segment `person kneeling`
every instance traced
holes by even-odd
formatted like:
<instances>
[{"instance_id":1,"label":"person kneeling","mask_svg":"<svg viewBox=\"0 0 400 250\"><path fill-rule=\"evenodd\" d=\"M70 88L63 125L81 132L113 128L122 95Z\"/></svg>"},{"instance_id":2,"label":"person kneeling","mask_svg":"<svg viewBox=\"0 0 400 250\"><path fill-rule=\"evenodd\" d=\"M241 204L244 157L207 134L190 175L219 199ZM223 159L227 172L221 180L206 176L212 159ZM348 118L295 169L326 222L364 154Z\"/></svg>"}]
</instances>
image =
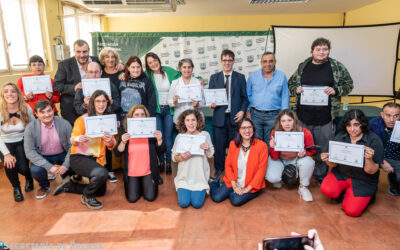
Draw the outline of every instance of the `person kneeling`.
<instances>
[{"instance_id":1,"label":"person kneeling","mask_svg":"<svg viewBox=\"0 0 400 250\"><path fill-rule=\"evenodd\" d=\"M304 147L306 148L314 145L314 141L311 132L307 129L301 126L301 124L293 110L287 109L281 111L277 118L274 129L271 133L270 146L270 159L269 157L267 172L265 178L276 188L280 188L281 186L282 175L284 171L285 165L293 164L298 172L300 183L298 190L300 197L305 201L312 201L313 199L312 195L308 188L313 172L315 163L311 156L315 154L315 149L309 151L303 150L299 152L275 151L275 131L294 132L304 132Z\"/></svg>"},{"instance_id":2,"label":"person kneeling","mask_svg":"<svg viewBox=\"0 0 400 250\"><path fill-rule=\"evenodd\" d=\"M364 113L359 109L350 110L344 115L339 128L342 131L332 140L334 141L362 145L364 145L364 166L361 168L342 164L334 163L329 161L329 153L321 153L321 159L329 165L332 169L330 173L323 180L321 186L322 193L338 202L343 201L342 208L347 215L354 217L360 216L369 203L373 202L372 198L376 195L379 178L379 164L383 164L383 146L382 142L378 136L370 130L368 120Z\"/></svg>"},{"instance_id":3,"label":"person kneeling","mask_svg":"<svg viewBox=\"0 0 400 250\"><path fill-rule=\"evenodd\" d=\"M191 205L195 208L201 208L204 203L206 193L208 193L209 188L208 181L210 174L210 168L207 158L211 158L214 154L214 150L209 133L203 130L205 125L202 115L196 110L189 109L183 112L179 115L177 124L176 126L179 133L176 138L172 150L172 160L178 163L178 171L174 181L177 192L179 206L180 205L183 209ZM205 141L200 145L200 149L204 150L204 155L192 155L190 151L187 151L183 153L178 153L178 142L183 135L200 135L205 137Z\"/></svg>"},{"instance_id":4,"label":"person kneeling","mask_svg":"<svg viewBox=\"0 0 400 250\"><path fill-rule=\"evenodd\" d=\"M255 135L255 128L251 120L247 118L243 118L238 124L235 139L230 142L228 153L225 163L225 175L221 183L217 178L210 183L210 191L212 200L216 202L221 202L229 197L232 204L236 206L240 206L259 195L261 193L261 189L265 187L265 183L264 178L267 167L268 159L268 148L266 143L254 137Z\"/></svg>"},{"instance_id":5,"label":"person kneeling","mask_svg":"<svg viewBox=\"0 0 400 250\"><path fill-rule=\"evenodd\" d=\"M127 128L128 118L142 118L149 117L149 113L146 107L140 104L135 104L127 114L123 122L123 131L118 144L120 144L114 150L115 156L120 156L124 153L125 154L124 163L124 178L125 194L128 201L132 203L137 201L143 192L143 198L149 201L153 201L156 199L158 191L159 173L157 162L157 155L165 152L166 148L165 144L162 139L161 131L155 130L153 134L155 138L130 138L130 134L126 132Z\"/></svg>"}]
</instances>

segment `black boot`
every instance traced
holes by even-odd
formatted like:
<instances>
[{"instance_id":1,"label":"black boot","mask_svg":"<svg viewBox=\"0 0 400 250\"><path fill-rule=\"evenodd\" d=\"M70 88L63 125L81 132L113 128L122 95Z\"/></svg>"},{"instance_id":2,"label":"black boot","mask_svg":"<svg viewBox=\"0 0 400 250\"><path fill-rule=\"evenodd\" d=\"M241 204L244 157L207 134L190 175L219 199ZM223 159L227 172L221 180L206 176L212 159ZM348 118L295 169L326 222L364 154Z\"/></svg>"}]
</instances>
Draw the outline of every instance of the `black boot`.
<instances>
[{"instance_id":1,"label":"black boot","mask_svg":"<svg viewBox=\"0 0 400 250\"><path fill-rule=\"evenodd\" d=\"M159 175L157 178L157 182L159 185L163 184L163 180Z\"/></svg>"},{"instance_id":2,"label":"black boot","mask_svg":"<svg viewBox=\"0 0 400 250\"><path fill-rule=\"evenodd\" d=\"M166 173L167 175L171 175L172 174L171 163L167 163L166 166Z\"/></svg>"},{"instance_id":3,"label":"black boot","mask_svg":"<svg viewBox=\"0 0 400 250\"><path fill-rule=\"evenodd\" d=\"M389 173L388 176L389 186L388 193L391 195L396 196L400 196L399 183L397 182L396 175L395 173Z\"/></svg>"},{"instance_id":4,"label":"black boot","mask_svg":"<svg viewBox=\"0 0 400 250\"><path fill-rule=\"evenodd\" d=\"M158 166L159 170L159 173L162 173L164 171L165 167L165 162L160 162Z\"/></svg>"},{"instance_id":5,"label":"black boot","mask_svg":"<svg viewBox=\"0 0 400 250\"><path fill-rule=\"evenodd\" d=\"M23 193L22 195L21 188L19 187L14 187L14 199L16 202L20 202L24 200Z\"/></svg>"},{"instance_id":6,"label":"black boot","mask_svg":"<svg viewBox=\"0 0 400 250\"><path fill-rule=\"evenodd\" d=\"M29 192L33 190L34 188L33 179L29 179L31 180L26 180L25 191L25 192Z\"/></svg>"}]
</instances>

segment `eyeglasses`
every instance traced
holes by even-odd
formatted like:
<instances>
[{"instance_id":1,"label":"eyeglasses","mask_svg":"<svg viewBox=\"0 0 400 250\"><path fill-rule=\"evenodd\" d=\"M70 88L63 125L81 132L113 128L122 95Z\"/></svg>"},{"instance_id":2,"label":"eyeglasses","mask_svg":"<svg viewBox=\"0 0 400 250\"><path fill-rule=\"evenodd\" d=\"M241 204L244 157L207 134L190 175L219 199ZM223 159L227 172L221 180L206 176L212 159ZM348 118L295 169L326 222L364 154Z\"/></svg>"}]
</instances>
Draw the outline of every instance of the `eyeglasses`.
<instances>
[{"instance_id":1,"label":"eyeglasses","mask_svg":"<svg viewBox=\"0 0 400 250\"><path fill-rule=\"evenodd\" d=\"M98 74L101 72L99 71L89 71L86 73L91 74Z\"/></svg>"},{"instance_id":2,"label":"eyeglasses","mask_svg":"<svg viewBox=\"0 0 400 250\"><path fill-rule=\"evenodd\" d=\"M223 63L231 63L235 61L231 59L230 59L228 60L222 60Z\"/></svg>"},{"instance_id":3,"label":"eyeglasses","mask_svg":"<svg viewBox=\"0 0 400 250\"><path fill-rule=\"evenodd\" d=\"M109 102L106 100L95 100L94 102L97 104L103 104Z\"/></svg>"},{"instance_id":4,"label":"eyeglasses","mask_svg":"<svg viewBox=\"0 0 400 250\"><path fill-rule=\"evenodd\" d=\"M252 130L253 128L253 126L249 126L245 127L243 126L239 128L244 131L247 130Z\"/></svg>"}]
</instances>

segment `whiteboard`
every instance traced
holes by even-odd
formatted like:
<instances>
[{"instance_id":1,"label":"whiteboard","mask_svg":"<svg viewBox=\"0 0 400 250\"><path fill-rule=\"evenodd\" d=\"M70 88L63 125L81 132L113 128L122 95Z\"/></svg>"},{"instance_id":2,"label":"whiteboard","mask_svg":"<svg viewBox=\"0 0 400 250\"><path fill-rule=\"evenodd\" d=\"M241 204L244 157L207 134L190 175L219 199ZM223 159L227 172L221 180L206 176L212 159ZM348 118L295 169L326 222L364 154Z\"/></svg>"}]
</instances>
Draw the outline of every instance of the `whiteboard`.
<instances>
[{"instance_id":1,"label":"whiteboard","mask_svg":"<svg viewBox=\"0 0 400 250\"><path fill-rule=\"evenodd\" d=\"M331 40L331 46L330 57L338 60L343 63L350 73L354 83L354 88L350 95L381 96L393 96L394 92L394 83L395 65L397 61L397 53L399 35L400 23L380 26L338 27L284 27L274 26L275 51L277 62L277 68L285 73L288 78L297 70L299 64L307 58L311 56L311 44L316 38L323 37Z\"/></svg>"}]
</instances>

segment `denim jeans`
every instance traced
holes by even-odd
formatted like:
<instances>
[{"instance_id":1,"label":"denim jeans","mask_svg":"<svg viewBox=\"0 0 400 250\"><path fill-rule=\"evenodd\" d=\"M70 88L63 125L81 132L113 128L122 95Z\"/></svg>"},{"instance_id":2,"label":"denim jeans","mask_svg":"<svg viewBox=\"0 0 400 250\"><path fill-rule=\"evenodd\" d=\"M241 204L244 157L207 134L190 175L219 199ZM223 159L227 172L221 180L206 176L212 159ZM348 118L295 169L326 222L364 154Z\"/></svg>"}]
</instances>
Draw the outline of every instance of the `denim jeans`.
<instances>
[{"instance_id":1,"label":"denim jeans","mask_svg":"<svg viewBox=\"0 0 400 250\"><path fill-rule=\"evenodd\" d=\"M254 124L255 128L255 137L266 142L269 149L269 142L271 131L273 128L275 124L276 119L280 111L281 110L277 110L266 113L264 113L254 110L256 109L251 108L250 110L251 118Z\"/></svg>"},{"instance_id":2,"label":"denim jeans","mask_svg":"<svg viewBox=\"0 0 400 250\"><path fill-rule=\"evenodd\" d=\"M40 187L45 188L49 187L50 183L48 179L48 174L46 169L42 167L35 165L31 162L30 170L33 178L38 182ZM64 162L66 155L65 151L63 153L56 155L47 156L43 156L48 162L54 165L55 164L60 165Z\"/></svg>"},{"instance_id":3,"label":"denim jeans","mask_svg":"<svg viewBox=\"0 0 400 250\"><path fill-rule=\"evenodd\" d=\"M232 187L228 188L225 183L225 182L214 181L209 184L210 186L210 195L212 200L218 203L223 201L229 197L231 204L235 206L240 206L246 203L260 194L261 190L257 192L253 193L247 193L240 195L237 194L233 192L233 188Z\"/></svg>"},{"instance_id":4,"label":"denim jeans","mask_svg":"<svg viewBox=\"0 0 400 250\"><path fill-rule=\"evenodd\" d=\"M156 116L157 130L160 130L162 133L163 141L165 142L166 146L166 162L169 163L171 162L172 137L174 124L173 123L173 117L170 112L170 108L168 107L162 107L164 108L160 108L160 114L157 113ZM164 161L164 154L160 154L162 155L159 155L159 161L162 162Z\"/></svg>"},{"instance_id":5,"label":"denim jeans","mask_svg":"<svg viewBox=\"0 0 400 250\"><path fill-rule=\"evenodd\" d=\"M197 208L197 209L202 207L204 203L206 192L205 190L199 191L193 191L186 189L180 188L179 187L177 191L178 201L179 205L183 208L185 208L191 205L195 208Z\"/></svg>"}]
</instances>

